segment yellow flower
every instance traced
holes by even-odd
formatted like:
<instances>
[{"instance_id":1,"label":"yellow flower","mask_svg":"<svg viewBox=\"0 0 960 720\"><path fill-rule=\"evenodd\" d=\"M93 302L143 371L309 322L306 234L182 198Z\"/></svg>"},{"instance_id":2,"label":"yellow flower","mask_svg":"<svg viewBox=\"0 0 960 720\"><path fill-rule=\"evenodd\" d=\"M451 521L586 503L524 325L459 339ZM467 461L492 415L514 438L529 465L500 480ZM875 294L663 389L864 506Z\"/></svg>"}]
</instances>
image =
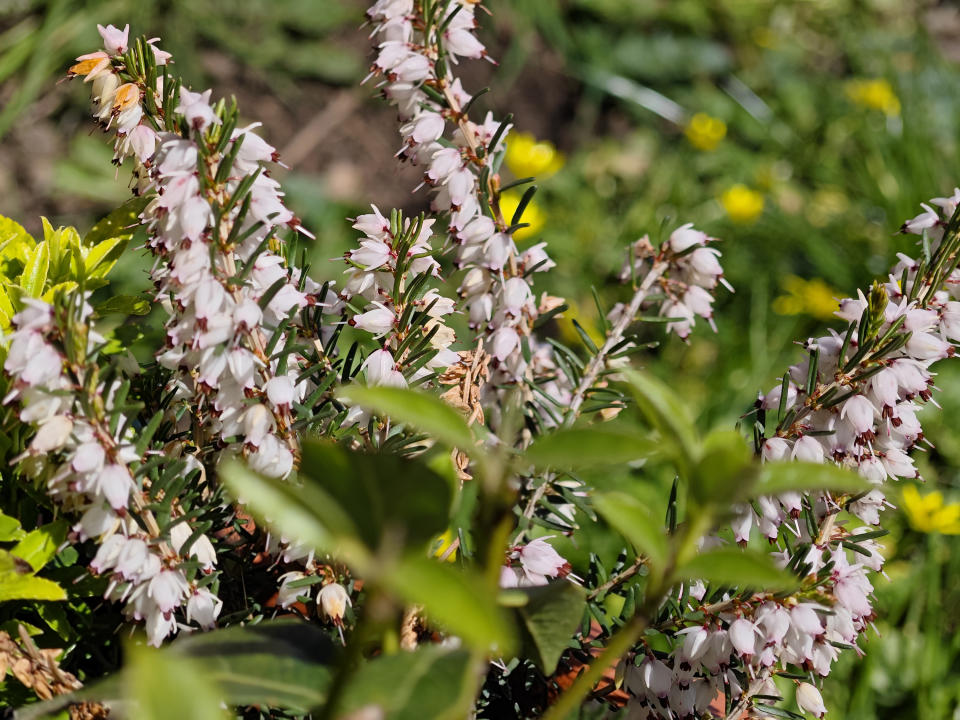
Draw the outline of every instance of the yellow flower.
<instances>
[{"instance_id":1,"label":"yellow flower","mask_svg":"<svg viewBox=\"0 0 960 720\"><path fill-rule=\"evenodd\" d=\"M514 240L521 241L534 237L544 226L546 221L546 215L535 200L531 200L525 208L520 222L529 224L529 227L520 228L513 233ZM508 191L500 194L500 209L506 222L510 223L517 209L523 194L513 191Z\"/></svg>"},{"instance_id":2,"label":"yellow flower","mask_svg":"<svg viewBox=\"0 0 960 720\"><path fill-rule=\"evenodd\" d=\"M595 322L591 319L591 315L583 310L584 306L589 307L596 314L596 310L593 300L585 300L583 304L579 303L570 297L565 300L569 308L561 315L568 321L558 323L558 329L565 342L575 345L583 342L573 323L575 319L592 340L599 345L598 338L603 338L603 334L597 327Z\"/></svg>"},{"instance_id":3,"label":"yellow flower","mask_svg":"<svg viewBox=\"0 0 960 720\"><path fill-rule=\"evenodd\" d=\"M956 535L960 535L960 503L953 503L945 505L942 493L937 490L922 496L914 485L907 485L902 492L902 501L903 509L911 526L918 531L926 533L938 533Z\"/></svg>"},{"instance_id":4,"label":"yellow flower","mask_svg":"<svg viewBox=\"0 0 960 720\"><path fill-rule=\"evenodd\" d=\"M764 199L763 195L741 184L737 184L724 191L720 198L721 203L731 220L736 223L750 223L756 220L762 212L764 207Z\"/></svg>"},{"instance_id":5,"label":"yellow flower","mask_svg":"<svg viewBox=\"0 0 960 720\"><path fill-rule=\"evenodd\" d=\"M457 547L450 548L453 546L455 536L452 531L449 529L433 540L431 548L432 557L442 558L449 562L454 562L457 557ZM450 552L444 558L444 554Z\"/></svg>"},{"instance_id":6,"label":"yellow flower","mask_svg":"<svg viewBox=\"0 0 960 720\"><path fill-rule=\"evenodd\" d=\"M872 109L879 110L890 116L896 116L900 114L901 107L900 102L890 83L884 78L865 80L861 79L848 81L845 86L847 96L856 104Z\"/></svg>"},{"instance_id":7,"label":"yellow flower","mask_svg":"<svg viewBox=\"0 0 960 720\"><path fill-rule=\"evenodd\" d=\"M565 161L564 155L549 141L542 140L538 141L534 136L528 133L511 133L505 152L505 161L508 167L517 178L533 177L544 178L556 173L563 165Z\"/></svg>"},{"instance_id":8,"label":"yellow flower","mask_svg":"<svg viewBox=\"0 0 960 720\"><path fill-rule=\"evenodd\" d=\"M725 122L718 118L713 117L705 113L701 112L694 115L686 126L684 133L691 144L700 150L713 151L725 137L727 129Z\"/></svg>"},{"instance_id":9,"label":"yellow flower","mask_svg":"<svg viewBox=\"0 0 960 720\"><path fill-rule=\"evenodd\" d=\"M776 313L783 315L806 314L821 320L834 320L834 312L838 309L837 292L819 278L807 280L797 276L790 275L784 279L783 285L787 293L776 298L773 303L773 308Z\"/></svg>"}]
</instances>

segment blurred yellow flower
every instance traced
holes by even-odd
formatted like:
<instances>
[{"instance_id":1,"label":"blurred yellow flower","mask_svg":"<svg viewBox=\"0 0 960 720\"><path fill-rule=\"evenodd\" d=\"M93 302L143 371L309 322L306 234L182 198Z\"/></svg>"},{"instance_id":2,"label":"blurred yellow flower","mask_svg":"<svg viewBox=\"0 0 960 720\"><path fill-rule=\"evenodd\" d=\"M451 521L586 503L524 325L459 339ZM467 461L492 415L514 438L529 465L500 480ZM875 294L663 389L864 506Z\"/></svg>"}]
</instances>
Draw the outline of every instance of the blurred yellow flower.
<instances>
[{"instance_id":1,"label":"blurred yellow flower","mask_svg":"<svg viewBox=\"0 0 960 720\"><path fill-rule=\"evenodd\" d=\"M945 505L942 493L937 490L922 496L914 485L907 485L902 492L902 501L903 509L911 526L918 531L926 533L938 533L956 535L960 535L960 503L953 503Z\"/></svg>"},{"instance_id":2,"label":"blurred yellow flower","mask_svg":"<svg viewBox=\"0 0 960 720\"><path fill-rule=\"evenodd\" d=\"M434 539L431 549L433 557L445 559L448 562L454 562L457 557L457 548L455 547L451 550L455 537L452 531L449 529ZM443 555L449 551L445 558Z\"/></svg>"},{"instance_id":3,"label":"blurred yellow flower","mask_svg":"<svg viewBox=\"0 0 960 720\"><path fill-rule=\"evenodd\" d=\"M568 297L566 301L568 308L562 315L566 322L558 323L558 329L564 341L572 345L581 344L582 340L573 323L575 319L592 340L599 345L598 339L602 339L605 335L599 329L592 318L596 312L595 304L592 299L584 300L582 304ZM588 307L593 313L584 313L584 306Z\"/></svg>"},{"instance_id":4,"label":"blurred yellow flower","mask_svg":"<svg viewBox=\"0 0 960 720\"><path fill-rule=\"evenodd\" d=\"M691 144L700 150L713 151L726 136L727 127L724 121L699 111L692 117L686 127L684 133Z\"/></svg>"},{"instance_id":5,"label":"blurred yellow flower","mask_svg":"<svg viewBox=\"0 0 960 720\"><path fill-rule=\"evenodd\" d=\"M776 298L773 302L773 310L777 313L783 315L791 315L806 314L821 320L834 320L834 313L838 308L838 293L821 279L817 278L806 280L797 276L789 275L783 281L783 286L787 293Z\"/></svg>"},{"instance_id":6,"label":"blurred yellow flower","mask_svg":"<svg viewBox=\"0 0 960 720\"><path fill-rule=\"evenodd\" d=\"M532 177L544 178L556 173L563 165L565 161L564 155L549 141L542 140L538 141L534 136L528 133L512 133L509 137L505 153L505 162L512 173L518 178Z\"/></svg>"},{"instance_id":7,"label":"blurred yellow flower","mask_svg":"<svg viewBox=\"0 0 960 720\"><path fill-rule=\"evenodd\" d=\"M528 223L529 227L520 228L513 233L514 240L521 241L534 237L544 226L546 221L546 215L535 200L531 200L527 205L519 222ZM522 198L522 193L514 191L508 191L500 194L500 209L506 222L510 223L517 209Z\"/></svg>"},{"instance_id":8,"label":"blurred yellow flower","mask_svg":"<svg viewBox=\"0 0 960 720\"><path fill-rule=\"evenodd\" d=\"M845 86L846 95L856 104L872 109L879 110L890 116L896 116L900 114L901 107L900 102L893 88L885 78L867 80L861 79L848 81Z\"/></svg>"},{"instance_id":9,"label":"blurred yellow flower","mask_svg":"<svg viewBox=\"0 0 960 720\"><path fill-rule=\"evenodd\" d=\"M737 184L724 191L719 200L732 221L738 223L750 223L756 220L762 213L764 206L764 199L763 195L741 184Z\"/></svg>"}]
</instances>

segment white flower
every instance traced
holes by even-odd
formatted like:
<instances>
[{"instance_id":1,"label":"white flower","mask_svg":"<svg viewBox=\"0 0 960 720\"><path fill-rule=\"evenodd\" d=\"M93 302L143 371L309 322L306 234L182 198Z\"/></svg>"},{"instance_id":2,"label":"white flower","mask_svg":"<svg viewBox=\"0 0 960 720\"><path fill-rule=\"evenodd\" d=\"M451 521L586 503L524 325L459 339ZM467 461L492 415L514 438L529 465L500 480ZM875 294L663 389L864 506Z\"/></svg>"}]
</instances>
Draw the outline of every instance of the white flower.
<instances>
[{"instance_id":1,"label":"white flower","mask_svg":"<svg viewBox=\"0 0 960 720\"><path fill-rule=\"evenodd\" d=\"M187 622L195 622L202 628L208 630L214 629L216 625L216 620L222 607L223 603L218 597L206 589L202 588L194 591L189 597L186 608Z\"/></svg>"},{"instance_id":2,"label":"white flower","mask_svg":"<svg viewBox=\"0 0 960 720\"><path fill-rule=\"evenodd\" d=\"M53 452L63 447L69 439L74 427L73 421L65 415L57 415L50 418L41 424L30 444L31 452L42 454Z\"/></svg>"},{"instance_id":3,"label":"white flower","mask_svg":"<svg viewBox=\"0 0 960 720\"><path fill-rule=\"evenodd\" d=\"M687 223L674 230L671 234L669 240L670 249L675 253L680 253L696 245L705 245L710 238L704 233L694 229L692 223Z\"/></svg>"},{"instance_id":4,"label":"white flower","mask_svg":"<svg viewBox=\"0 0 960 720\"><path fill-rule=\"evenodd\" d=\"M329 583L321 588L317 597L317 604L324 619L332 622L336 625L342 625L342 620L347 607L352 605L349 595L344 587L337 583Z\"/></svg>"},{"instance_id":5,"label":"white flower","mask_svg":"<svg viewBox=\"0 0 960 720\"><path fill-rule=\"evenodd\" d=\"M374 303L374 309L373 309L355 316L352 321L353 325L376 336L380 336L385 334L393 328L396 321L396 316L394 312L380 303Z\"/></svg>"},{"instance_id":6,"label":"white flower","mask_svg":"<svg viewBox=\"0 0 960 720\"><path fill-rule=\"evenodd\" d=\"M170 613L175 607L179 606L181 599L188 593L188 585L182 573L178 570L164 569L153 577L150 581L148 589L148 595L156 604L159 609L165 614Z\"/></svg>"},{"instance_id":7,"label":"white flower","mask_svg":"<svg viewBox=\"0 0 960 720\"><path fill-rule=\"evenodd\" d=\"M530 542L520 550L520 562L526 576L533 584L546 584L546 577L564 577L570 572L570 565L543 537Z\"/></svg>"},{"instance_id":8,"label":"white flower","mask_svg":"<svg viewBox=\"0 0 960 720\"><path fill-rule=\"evenodd\" d=\"M802 682L798 684L796 692L796 701L801 710L808 712L821 719L826 713L826 708L819 690L814 686L806 682Z\"/></svg>"},{"instance_id":9,"label":"white flower","mask_svg":"<svg viewBox=\"0 0 960 720\"><path fill-rule=\"evenodd\" d=\"M120 30L113 25L103 26L98 24L97 28L103 40L105 49L112 55L120 55L127 51L129 32L129 24L126 25L123 30Z\"/></svg>"},{"instance_id":10,"label":"white flower","mask_svg":"<svg viewBox=\"0 0 960 720\"><path fill-rule=\"evenodd\" d=\"M293 383L289 377L280 375L272 378L264 385L264 390L270 403L277 409L283 408L290 409L295 395L295 389Z\"/></svg>"},{"instance_id":11,"label":"white flower","mask_svg":"<svg viewBox=\"0 0 960 720\"><path fill-rule=\"evenodd\" d=\"M754 624L745 618L739 618L731 623L728 632L730 641L737 652L744 657L749 658L754 654L760 632Z\"/></svg>"}]
</instances>

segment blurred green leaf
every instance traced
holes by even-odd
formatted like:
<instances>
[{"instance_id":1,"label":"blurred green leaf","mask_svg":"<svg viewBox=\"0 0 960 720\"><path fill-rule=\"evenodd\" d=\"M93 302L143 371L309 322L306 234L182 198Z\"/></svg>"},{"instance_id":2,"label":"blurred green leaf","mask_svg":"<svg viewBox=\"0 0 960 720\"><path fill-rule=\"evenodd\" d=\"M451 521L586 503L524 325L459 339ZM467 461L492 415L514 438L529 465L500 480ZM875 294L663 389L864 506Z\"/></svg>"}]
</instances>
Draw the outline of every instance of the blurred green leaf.
<instances>
[{"instance_id":1,"label":"blurred green leaf","mask_svg":"<svg viewBox=\"0 0 960 720\"><path fill-rule=\"evenodd\" d=\"M98 316L102 316L110 314L133 315L147 315L150 311L152 307L151 301L142 297L127 295L118 295L110 298L94 307L94 311Z\"/></svg>"},{"instance_id":2,"label":"blurred green leaf","mask_svg":"<svg viewBox=\"0 0 960 720\"><path fill-rule=\"evenodd\" d=\"M369 387L354 384L339 391L338 395L342 400L371 410L396 422L410 425L426 432L440 441L469 453L474 451L475 440L463 417L449 405L433 396L412 389L377 386Z\"/></svg>"},{"instance_id":3,"label":"blurred green leaf","mask_svg":"<svg viewBox=\"0 0 960 720\"><path fill-rule=\"evenodd\" d=\"M563 652L570 647L570 642L583 617L587 591L577 585L566 581L556 581L544 586L518 589L527 596L527 602L516 610L528 638L524 638L534 646L532 655L541 671L548 675L553 673Z\"/></svg>"},{"instance_id":4,"label":"blurred green leaf","mask_svg":"<svg viewBox=\"0 0 960 720\"><path fill-rule=\"evenodd\" d=\"M765 462L760 469L758 479L753 489L753 495L775 495L790 491L804 492L829 491L849 493L858 493L866 491L873 487L867 480L855 472L828 462L823 464L800 462Z\"/></svg>"},{"instance_id":5,"label":"blurred green leaf","mask_svg":"<svg viewBox=\"0 0 960 720\"><path fill-rule=\"evenodd\" d=\"M591 426L580 428L562 429L539 438L525 451L523 459L539 468L575 469L619 465L648 457L657 450L658 444L648 438L649 431L634 431Z\"/></svg>"},{"instance_id":6,"label":"blurred green leaf","mask_svg":"<svg viewBox=\"0 0 960 720\"><path fill-rule=\"evenodd\" d=\"M54 601L66 599L66 593L61 587L51 580L34 576L31 565L12 553L5 550L0 550L0 602L15 600L45 600Z\"/></svg>"},{"instance_id":7,"label":"blurred green leaf","mask_svg":"<svg viewBox=\"0 0 960 720\"><path fill-rule=\"evenodd\" d=\"M378 657L363 664L349 681L338 709L342 715L355 713L357 717L366 717L367 712L385 720L420 720L424 718L439 719L464 717L463 693L466 675L471 670L470 655L465 650L426 645L411 652L404 652Z\"/></svg>"},{"instance_id":8,"label":"blurred green leaf","mask_svg":"<svg viewBox=\"0 0 960 720\"><path fill-rule=\"evenodd\" d=\"M768 590L790 590L799 586L799 580L793 575L777 566L770 555L747 549L741 549L731 546L725 546L706 551L697 555L675 571L677 578L690 580L701 579L710 583L741 588L746 587Z\"/></svg>"},{"instance_id":9,"label":"blurred green leaf","mask_svg":"<svg viewBox=\"0 0 960 720\"><path fill-rule=\"evenodd\" d=\"M651 567L663 571L667 559L668 547L666 532L661 521L637 498L624 492L607 492L595 496L593 502L599 514L616 530L633 545L638 553L646 556Z\"/></svg>"},{"instance_id":10,"label":"blurred green leaf","mask_svg":"<svg viewBox=\"0 0 960 720\"><path fill-rule=\"evenodd\" d=\"M702 505L712 503L728 504L747 495L759 470L759 463L755 462L744 438L736 431L714 431L705 438L701 450L701 455L690 476L690 487L693 498Z\"/></svg>"},{"instance_id":11,"label":"blurred green leaf","mask_svg":"<svg viewBox=\"0 0 960 720\"><path fill-rule=\"evenodd\" d=\"M508 656L514 646L514 634L507 613L495 603L495 594L490 592L480 577L467 569L444 563L416 554L411 554L390 570L384 579L386 585L409 603L423 606L429 618L473 647L484 650L496 647L498 654Z\"/></svg>"},{"instance_id":12,"label":"blurred green leaf","mask_svg":"<svg viewBox=\"0 0 960 720\"><path fill-rule=\"evenodd\" d=\"M638 408L654 428L660 432L662 442L668 445L675 444L678 452L677 461L685 466L694 461L697 455L697 434L685 404L662 382L647 374L632 371L624 372L632 389Z\"/></svg>"},{"instance_id":13,"label":"blurred green leaf","mask_svg":"<svg viewBox=\"0 0 960 720\"><path fill-rule=\"evenodd\" d=\"M86 262L89 270L101 262L113 250L117 247L117 243L108 241L121 241L130 239L140 223L139 216L146 206L152 199L151 195L132 197L96 223L83 238L83 246L89 249Z\"/></svg>"},{"instance_id":14,"label":"blurred green leaf","mask_svg":"<svg viewBox=\"0 0 960 720\"><path fill-rule=\"evenodd\" d=\"M19 520L0 512L0 542L5 542L18 541L26 536L26 532L22 530Z\"/></svg>"},{"instance_id":15,"label":"blurred green leaf","mask_svg":"<svg viewBox=\"0 0 960 720\"><path fill-rule=\"evenodd\" d=\"M166 720L173 718L180 720L206 720L225 719L230 716L221 705L221 693L211 677L206 671L205 663L185 657L174 657L168 653L141 645L129 644L127 655L127 663L123 671L124 683L128 699L136 709L135 716L140 720Z\"/></svg>"}]
</instances>

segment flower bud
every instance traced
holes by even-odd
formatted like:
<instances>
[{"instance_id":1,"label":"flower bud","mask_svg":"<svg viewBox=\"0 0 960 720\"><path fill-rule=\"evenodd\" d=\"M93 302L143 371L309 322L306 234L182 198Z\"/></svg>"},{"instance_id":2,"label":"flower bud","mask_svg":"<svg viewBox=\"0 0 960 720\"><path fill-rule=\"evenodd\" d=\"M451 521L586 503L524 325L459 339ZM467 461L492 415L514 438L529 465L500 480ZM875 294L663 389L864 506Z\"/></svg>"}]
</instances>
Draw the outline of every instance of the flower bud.
<instances>
[{"instance_id":1,"label":"flower bud","mask_svg":"<svg viewBox=\"0 0 960 720\"><path fill-rule=\"evenodd\" d=\"M816 687L808 683L803 682L798 685L796 693L796 700L800 709L806 712L809 712L819 718L823 717L826 713L826 709L819 691Z\"/></svg>"},{"instance_id":2,"label":"flower bud","mask_svg":"<svg viewBox=\"0 0 960 720\"><path fill-rule=\"evenodd\" d=\"M344 587L337 583L331 583L322 587L318 594L317 601L318 606L324 619L328 620L338 626L342 626L342 620L347 606L352 605L349 595Z\"/></svg>"}]
</instances>

